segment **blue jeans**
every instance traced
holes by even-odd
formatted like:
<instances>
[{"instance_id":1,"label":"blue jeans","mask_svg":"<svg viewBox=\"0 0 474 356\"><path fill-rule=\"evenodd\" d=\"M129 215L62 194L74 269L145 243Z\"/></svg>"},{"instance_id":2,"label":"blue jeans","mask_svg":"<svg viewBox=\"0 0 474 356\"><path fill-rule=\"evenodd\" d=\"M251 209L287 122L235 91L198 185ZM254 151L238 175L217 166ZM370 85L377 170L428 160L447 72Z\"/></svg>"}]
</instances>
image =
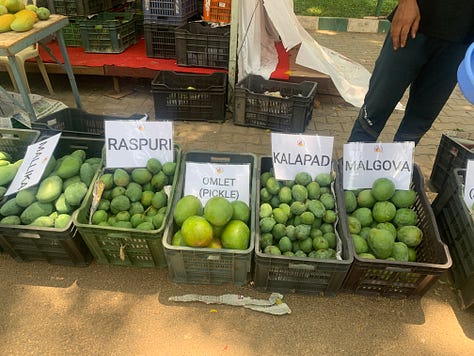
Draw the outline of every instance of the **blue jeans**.
<instances>
[{"instance_id":1,"label":"blue jeans","mask_svg":"<svg viewBox=\"0 0 474 356\"><path fill-rule=\"evenodd\" d=\"M408 87L410 86L409 97L401 124L394 136L394 141L413 141L417 144L425 133L429 130L457 84L457 68L464 57L468 44L456 43L426 36L419 32L414 40L409 38L405 47L394 52L390 33L386 38L380 54L375 64L364 103L354 124L348 142L376 142L388 119Z\"/></svg>"}]
</instances>

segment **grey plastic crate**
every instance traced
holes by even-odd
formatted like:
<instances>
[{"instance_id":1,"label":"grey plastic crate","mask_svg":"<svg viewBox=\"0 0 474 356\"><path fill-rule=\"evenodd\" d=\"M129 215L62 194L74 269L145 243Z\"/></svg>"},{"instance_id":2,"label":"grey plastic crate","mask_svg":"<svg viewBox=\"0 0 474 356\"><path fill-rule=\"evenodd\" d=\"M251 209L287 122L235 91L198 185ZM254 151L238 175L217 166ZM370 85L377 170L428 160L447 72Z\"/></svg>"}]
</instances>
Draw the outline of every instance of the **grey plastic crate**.
<instances>
[{"instance_id":1,"label":"grey plastic crate","mask_svg":"<svg viewBox=\"0 0 474 356\"><path fill-rule=\"evenodd\" d=\"M255 177L257 164L255 155L251 154L223 153L195 151L190 151L185 154L182 164L179 184L175 196L174 207L176 203L183 195L186 162L202 162L229 164L251 164L251 200L250 204L251 214L250 233L251 231L249 247L245 250L198 248L175 246L170 243L177 228L171 218L163 236L163 244L169 272L170 279L176 283L199 284L212 284L217 285L229 283L237 285L244 285L250 281L255 239L255 204L254 200L256 185Z\"/></svg>"},{"instance_id":2,"label":"grey plastic crate","mask_svg":"<svg viewBox=\"0 0 474 356\"><path fill-rule=\"evenodd\" d=\"M350 268L353 258L351 243L347 238L347 234L341 231L346 227L338 222L336 228L342 243L342 260L335 260L317 259L306 257L298 257L276 256L263 253L260 246L260 231L259 224L256 224L255 267L254 280L256 288L267 291L279 291L285 293L291 292L313 294L319 294L329 296L334 296L339 291ZM260 177L263 172L268 172L273 166L271 157L260 157L259 164L257 183L260 187ZM260 206L260 197L257 191L257 207ZM256 216L258 216L258 209L256 209Z\"/></svg>"}]
</instances>

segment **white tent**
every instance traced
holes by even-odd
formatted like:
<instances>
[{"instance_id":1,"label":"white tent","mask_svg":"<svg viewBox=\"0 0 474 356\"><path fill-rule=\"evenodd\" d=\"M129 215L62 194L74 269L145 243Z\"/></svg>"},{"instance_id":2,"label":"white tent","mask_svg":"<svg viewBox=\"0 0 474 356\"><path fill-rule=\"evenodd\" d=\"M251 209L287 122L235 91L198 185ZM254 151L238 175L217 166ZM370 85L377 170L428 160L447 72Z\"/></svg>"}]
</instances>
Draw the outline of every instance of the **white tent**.
<instances>
[{"instance_id":1,"label":"white tent","mask_svg":"<svg viewBox=\"0 0 474 356\"><path fill-rule=\"evenodd\" d=\"M233 49L238 59L238 80L249 74L258 74L268 79L277 66L278 57L274 44L275 40L281 40L286 51L300 45L296 59L296 63L300 65L330 76L341 96L348 102L357 107L361 107L367 90L370 77L370 73L361 65L334 51L318 44L306 30L302 27L293 11L293 0L233 0L233 24L239 24L233 28L234 34L238 32L238 40ZM232 80L232 67L230 67L230 75Z\"/></svg>"}]
</instances>

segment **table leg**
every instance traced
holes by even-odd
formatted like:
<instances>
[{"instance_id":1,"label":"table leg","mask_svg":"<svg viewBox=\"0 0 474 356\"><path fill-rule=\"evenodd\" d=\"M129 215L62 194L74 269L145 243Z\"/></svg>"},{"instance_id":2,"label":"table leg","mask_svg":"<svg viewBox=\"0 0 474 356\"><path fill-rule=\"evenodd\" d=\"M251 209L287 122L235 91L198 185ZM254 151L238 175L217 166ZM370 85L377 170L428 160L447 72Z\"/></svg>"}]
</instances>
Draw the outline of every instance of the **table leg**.
<instances>
[{"instance_id":1,"label":"table leg","mask_svg":"<svg viewBox=\"0 0 474 356\"><path fill-rule=\"evenodd\" d=\"M77 86L75 79L69 59L65 43L61 30L56 32L56 36L64 63L64 68L67 74L71 87L72 91L76 104L79 109L82 109L82 105L79 94Z\"/></svg>"},{"instance_id":2,"label":"table leg","mask_svg":"<svg viewBox=\"0 0 474 356\"><path fill-rule=\"evenodd\" d=\"M31 122L36 121L36 116L26 88L26 86L18 68L18 64L14 55L8 56L8 58L13 75L16 82L23 101L24 109L28 112L29 116Z\"/></svg>"}]
</instances>

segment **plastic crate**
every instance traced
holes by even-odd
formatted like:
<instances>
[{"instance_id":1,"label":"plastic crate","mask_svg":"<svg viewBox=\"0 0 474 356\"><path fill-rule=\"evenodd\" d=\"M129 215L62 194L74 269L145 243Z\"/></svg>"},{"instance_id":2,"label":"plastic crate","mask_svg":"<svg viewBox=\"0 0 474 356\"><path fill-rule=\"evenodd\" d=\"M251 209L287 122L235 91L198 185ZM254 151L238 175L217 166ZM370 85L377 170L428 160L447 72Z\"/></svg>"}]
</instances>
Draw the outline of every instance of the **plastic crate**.
<instances>
[{"instance_id":1,"label":"plastic crate","mask_svg":"<svg viewBox=\"0 0 474 356\"><path fill-rule=\"evenodd\" d=\"M43 133L55 134L61 132L65 135L70 136L93 137L104 137L105 132L104 125L104 120L125 120L129 118L92 114L80 109L72 108L65 108L65 109L58 111L32 122L32 128L40 131Z\"/></svg>"},{"instance_id":2,"label":"plastic crate","mask_svg":"<svg viewBox=\"0 0 474 356\"><path fill-rule=\"evenodd\" d=\"M163 25L143 23L143 27L146 49L146 56L152 58L156 58L175 59L176 57L175 30L177 26L173 25Z\"/></svg>"},{"instance_id":3,"label":"plastic crate","mask_svg":"<svg viewBox=\"0 0 474 356\"><path fill-rule=\"evenodd\" d=\"M0 128L0 152L4 152L10 154L12 157L12 161L16 161L23 158L27 151L29 145L33 144L37 140L40 135L40 131L34 130L24 129L20 129ZM6 197L0 197L0 207L7 199Z\"/></svg>"},{"instance_id":4,"label":"plastic crate","mask_svg":"<svg viewBox=\"0 0 474 356\"><path fill-rule=\"evenodd\" d=\"M453 169L460 168L465 168L468 160L474 159L474 134L454 131L442 135L440 141L430 178L431 186L438 191L445 186L445 184Z\"/></svg>"},{"instance_id":5,"label":"plastic crate","mask_svg":"<svg viewBox=\"0 0 474 356\"><path fill-rule=\"evenodd\" d=\"M67 226L61 229L23 225L0 225L0 244L4 250L18 262L22 262L39 260L46 261L52 264L76 266L86 266L91 262L92 256L90 252L73 222L72 216ZM87 158L94 157L102 157L104 143L104 139L70 137L61 136L55 150L55 156L64 155L73 152L74 150L81 149L85 151ZM92 184L89 190L90 194L93 185ZM47 137L43 136L40 140Z\"/></svg>"},{"instance_id":6,"label":"plastic crate","mask_svg":"<svg viewBox=\"0 0 474 356\"><path fill-rule=\"evenodd\" d=\"M13 160L17 160L23 158L28 148L28 146L36 142L40 135L40 131L33 129L34 130L24 129L20 129L0 128L0 151L8 153L11 155Z\"/></svg>"},{"instance_id":7,"label":"plastic crate","mask_svg":"<svg viewBox=\"0 0 474 356\"><path fill-rule=\"evenodd\" d=\"M230 26L220 27L211 27L211 25L204 22L191 22L179 27L175 31L175 37L177 64L181 66L194 66L220 68L228 68L229 52Z\"/></svg>"},{"instance_id":8,"label":"plastic crate","mask_svg":"<svg viewBox=\"0 0 474 356\"><path fill-rule=\"evenodd\" d=\"M104 9L105 11L114 9L115 8L122 9L127 3L127 1L125 0L105 0L104 3ZM132 5L136 3L135 2L134 0Z\"/></svg>"},{"instance_id":9,"label":"plastic crate","mask_svg":"<svg viewBox=\"0 0 474 356\"><path fill-rule=\"evenodd\" d=\"M88 16L99 12L104 10L104 2L100 0L53 0L53 9L52 13L70 16Z\"/></svg>"},{"instance_id":10,"label":"plastic crate","mask_svg":"<svg viewBox=\"0 0 474 356\"><path fill-rule=\"evenodd\" d=\"M197 0L143 0L143 8L144 22L147 24L174 25L179 25L198 14Z\"/></svg>"},{"instance_id":11,"label":"plastic crate","mask_svg":"<svg viewBox=\"0 0 474 356\"><path fill-rule=\"evenodd\" d=\"M298 257L276 256L263 253L260 246L260 228L257 222L256 227L255 262L254 282L257 289L267 291L278 291L284 293L290 292L334 296L340 289L349 270L353 260L352 249L345 233L341 233L342 226L338 222L336 229L342 244L341 260L335 260L317 259L306 257ZM270 171L273 166L271 157L261 157L259 163L259 168L257 176L257 186L260 186L260 177L262 173ZM257 191L257 207L260 207L260 196ZM256 209L256 216L258 216L258 209Z\"/></svg>"},{"instance_id":12,"label":"plastic crate","mask_svg":"<svg viewBox=\"0 0 474 356\"><path fill-rule=\"evenodd\" d=\"M231 21L232 0L204 0L203 9L203 18L205 21L223 23L230 23Z\"/></svg>"},{"instance_id":13,"label":"plastic crate","mask_svg":"<svg viewBox=\"0 0 474 356\"><path fill-rule=\"evenodd\" d=\"M71 47L82 47L82 42L79 23L81 19L80 17L68 17L68 24L62 28L62 32L66 46Z\"/></svg>"},{"instance_id":14,"label":"plastic crate","mask_svg":"<svg viewBox=\"0 0 474 356\"><path fill-rule=\"evenodd\" d=\"M234 91L234 123L238 125L249 126L279 131L294 133L302 133L311 119L313 111L313 104L316 93L317 83L306 81L299 83L291 83L273 80L267 80L260 76L256 75L249 75L237 84Z\"/></svg>"},{"instance_id":15,"label":"plastic crate","mask_svg":"<svg viewBox=\"0 0 474 356\"><path fill-rule=\"evenodd\" d=\"M137 43L136 28L134 14L126 12L101 12L96 16L80 21L80 28L82 43L85 52L92 53L121 53L131 46Z\"/></svg>"},{"instance_id":16,"label":"plastic crate","mask_svg":"<svg viewBox=\"0 0 474 356\"><path fill-rule=\"evenodd\" d=\"M211 74L179 73L171 71L160 71L151 83L154 98L155 118L158 120L183 120L198 121L221 122L225 120L226 102L227 73L217 72Z\"/></svg>"},{"instance_id":17,"label":"plastic crate","mask_svg":"<svg viewBox=\"0 0 474 356\"><path fill-rule=\"evenodd\" d=\"M185 154L182 164L180 179L172 208L183 195L186 162L202 162L229 164L250 164L251 180L250 185L251 198L250 207L251 211L250 236L249 247L245 250L198 248L175 246L171 244L172 238L177 228L171 218L168 224L163 239L163 243L170 279L176 283L199 284L210 284L217 285L229 283L237 285L244 285L250 280L255 238L255 204L254 200L256 185L255 177L257 161L254 154L246 154L190 151Z\"/></svg>"},{"instance_id":18,"label":"plastic crate","mask_svg":"<svg viewBox=\"0 0 474 356\"><path fill-rule=\"evenodd\" d=\"M107 264L119 266L126 266L156 268L166 267L166 259L163 251L162 238L166 223L170 219L171 203L168 206L163 225L158 229L146 231L142 231L134 229L92 225L88 223L93 196L91 189L86 197L83 204L76 212L73 218L76 226L95 259L100 264ZM173 201L177 184L181 159L181 148L175 144L175 160L177 167L170 192L169 202Z\"/></svg>"},{"instance_id":19,"label":"plastic crate","mask_svg":"<svg viewBox=\"0 0 474 356\"><path fill-rule=\"evenodd\" d=\"M354 259L353 263L344 283L342 290L344 291L372 296L377 296L401 298L414 298L423 296L436 281L451 267L452 263L448 248L441 240L433 212L425 192L423 176L418 166L414 165L411 188L416 192L416 200L413 208L418 216L418 226L423 232L423 239L420 245L416 246L417 262L388 261L379 259L372 260L359 258L352 243ZM338 183L340 188L335 191L339 194L340 210L339 218L344 225L347 234L349 234L345 203L342 182L342 164L338 164Z\"/></svg>"},{"instance_id":20,"label":"plastic crate","mask_svg":"<svg viewBox=\"0 0 474 356\"><path fill-rule=\"evenodd\" d=\"M464 188L466 169L454 169L450 176L443 187L443 191L439 193L433 202L432 206L438 226L442 240L448 245L453 262L451 269L451 273L456 288L460 297L461 305L464 309L474 305L474 216L464 201Z\"/></svg>"}]
</instances>

